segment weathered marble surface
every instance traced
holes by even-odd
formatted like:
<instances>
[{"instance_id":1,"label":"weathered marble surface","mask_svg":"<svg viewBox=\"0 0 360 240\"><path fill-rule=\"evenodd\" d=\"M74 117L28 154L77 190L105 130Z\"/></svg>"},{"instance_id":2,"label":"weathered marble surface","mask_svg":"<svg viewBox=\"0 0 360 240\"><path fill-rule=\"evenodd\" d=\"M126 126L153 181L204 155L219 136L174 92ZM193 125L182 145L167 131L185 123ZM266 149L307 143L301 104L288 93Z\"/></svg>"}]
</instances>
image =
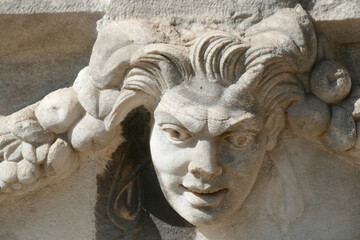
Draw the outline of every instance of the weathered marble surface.
<instances>
[{"instance_id":1,"label":"weathered marble surface","mask_svg":"<svg viewBox=\"0 0 360 240\"><path fill-rule=\"evenodd\" d=\"M136 193L136 183L151 190L155 174L141 159L148 159L151 153L162 190L173 209L201 231L196 235L193 230L169 228L155 219L163 239L182 239L189 235L202 239L293 239L357 239L359 235L359 152L358 134L359 102L359 30L359 7L356 2L324 1L303 1L299 7L296 1L206 2L202 1L186 2L137 1L103 2L86 6L81 3L43 3L32 9L30 1L19 5L6 1L2 8L2 13L42 13L28 16L0 15L0 22L6 30L1 36L0 58L2 71L0 94L1 114L6 115L40 99L52 90L66 86L49 94L39 102L11 115L0 118L1 148L0 179L1 219L0 235L7 239L57 239L68 228L69 239L108 239L121 231L115 226L124 227L128 233L135 232L138 239L157 239L159 235L142 210L138 211L136 194L130 205L122 205L128 195ZM161 207L167 201L147 189L143 207L161 219L176 225L185 224L169 206ZM250 131L247 123L236 131L224 130L247 114L258 116L257 131ZM140 116L127 114L141 104L149 111L153 130L148 148L149 129L143 130L145 114L140 108ZM104 13L62 13L79 10L107 12L97 26L99 33L88 65L87 61L95 35L95 21ZM248 87L257 79L275 79L274 83L262 88ZM271 99L280 89L287 89L289 96L284 96L279 109L274 107L279 99ZM156 112L185 115L180 125L171 117L159 117ZM137 171L137 163L152 173L139 178L129 177ZM224 203L217 218L215 212L195 213L203 208L217 208L217 202ZM120 153L104 171L107 160L121 142ZM225 177L235 166L227 162L238 157L236 174ZM12 81L16 78L23 89L16 90L19 96L11 99L17 87ZM256 153L256 161L247 170L242 162L252 160ZM174 176L183 176L175 188L170 184ZM138 158L136 164L122 165L122 160ZM234 54L239 54L238 65L231 65ZM147 218L144 230L136 233L143 220ZM104 190L97 190L104 197L96 199L97 184ZM77 71L87 65L81 72L70 88ZM265 92L270 91L268 100L255 100L260 96L267 99ZM96 174L103 176L96 184ZM173 153L175 160L166 163ZM181 81L195 83L178 85ZM278 10L285 7L298 10ZM26 226L19 231L20 222ZM198 119L192 123L187 117ZM310 13L309 19L302 7ZM258 51L263 57L255 56Z\"/></svg>"}]
</instances>

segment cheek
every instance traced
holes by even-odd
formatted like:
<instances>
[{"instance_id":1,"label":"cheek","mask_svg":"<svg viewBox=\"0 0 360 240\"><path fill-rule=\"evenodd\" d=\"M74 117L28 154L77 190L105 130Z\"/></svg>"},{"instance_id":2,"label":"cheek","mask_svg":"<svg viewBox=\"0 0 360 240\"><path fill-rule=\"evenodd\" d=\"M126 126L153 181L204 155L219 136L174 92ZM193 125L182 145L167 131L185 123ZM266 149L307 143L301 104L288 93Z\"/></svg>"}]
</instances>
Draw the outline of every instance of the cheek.
<instances>
[{"instance_id":1,"label":"cheek","mask_svg":"<svg viewBox=\"0 0 360 240\"><path fill-rule=\"evenodd\" d=\"M263 145L263 139L255 139L253 144L248 148L244 150L239 150L232 147L226 143L219 145L218 158L225 169L234 176L239 177L245 177L256 173L259 169L261 165L265 153L265 149Z\"/></svg>"}]
</instances>

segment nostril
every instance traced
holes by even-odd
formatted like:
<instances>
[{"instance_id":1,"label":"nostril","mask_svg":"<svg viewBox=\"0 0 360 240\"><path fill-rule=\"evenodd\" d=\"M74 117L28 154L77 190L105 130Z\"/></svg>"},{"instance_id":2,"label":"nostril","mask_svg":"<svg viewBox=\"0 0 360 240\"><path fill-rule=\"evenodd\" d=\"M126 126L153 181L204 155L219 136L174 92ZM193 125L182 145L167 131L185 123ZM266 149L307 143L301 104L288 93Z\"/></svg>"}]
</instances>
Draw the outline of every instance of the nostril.
<instances>
[{"instance_id":1,"label":"nostril","mask_svg":"<svg viewBox=\"0 0 360 240\"><path fill-rule=\"evenodd\" d=\"M220 175L222 172L222 167L215 163L213 163L201 165L201 163L198 165L196 165L196 161L192 161L189 165L188 169L190 173L197 177L200 175Z\"/></svg>"},{"instance_id":2,"label":"nostril","mask_svg":"<svg viewBox=\"0 0 360 240\"><path fill-rule=\"evenodd\" d=\"M199 171L195 169L191 170L190 169L190 173L197 179L200 179L201 177L200 171Z\"/></svg>"}]
</instances>

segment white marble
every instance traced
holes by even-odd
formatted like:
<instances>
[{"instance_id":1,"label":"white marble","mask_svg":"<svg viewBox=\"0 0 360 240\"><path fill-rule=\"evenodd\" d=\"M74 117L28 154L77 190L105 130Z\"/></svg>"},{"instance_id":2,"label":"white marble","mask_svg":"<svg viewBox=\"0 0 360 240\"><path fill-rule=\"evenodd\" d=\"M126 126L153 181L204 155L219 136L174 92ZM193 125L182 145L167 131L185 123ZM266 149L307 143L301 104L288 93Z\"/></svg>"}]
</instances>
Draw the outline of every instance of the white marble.
<instances>
[{"instance_id":1,"label":"white marble","mask_svg":"<svg viewBox=\"0 0 360 240\"><path fill-rule=\"evenodd\" d=\"M155 9L149 9L148 19L124 20L124 16L114 17L114 9L109 10L98 26L99 33L88 65L80 71L72 87L55 90L38 102L0 119L0 200L5 210L8 202L14 205L20 195L32 194L45 186L61 182L68 177L73 181L87 174L84 169L97 157L103 160L91 172L92 183L111 155L119 147L128 159L121 158L114 170L118 177L109 183L110 193L106 207L110 223L136 236L141 229L142 209L137 177L146 166L139 160L151 158L161 190L170 206L186 221L196 228L196 239L322 239L355 239L360 233L354 226L359 225L359 145L359 110L360 94L354 74L336 57L330 42L315 30L313 19L302 6L289 1L290 8L269 9L276 1L250 16L239 13L228 20L226 12L216 13L206 8L203 13L212 13L218 21L178 21L182 17L193 14L190 10L174 14L175 7L154 18ZM139 131L138 121L146 121L133 116L141 111L149 113L148 132ZM96 235L92 225L91 230L81 236ZM0 230L0 236L13 236ZM325 233L327 224L334 228ZM89 201L94 205L95 194ZM144 16L137 11L133 16ZM173 19L164 17L173 14Z\"/></svg>"}]
</instances>

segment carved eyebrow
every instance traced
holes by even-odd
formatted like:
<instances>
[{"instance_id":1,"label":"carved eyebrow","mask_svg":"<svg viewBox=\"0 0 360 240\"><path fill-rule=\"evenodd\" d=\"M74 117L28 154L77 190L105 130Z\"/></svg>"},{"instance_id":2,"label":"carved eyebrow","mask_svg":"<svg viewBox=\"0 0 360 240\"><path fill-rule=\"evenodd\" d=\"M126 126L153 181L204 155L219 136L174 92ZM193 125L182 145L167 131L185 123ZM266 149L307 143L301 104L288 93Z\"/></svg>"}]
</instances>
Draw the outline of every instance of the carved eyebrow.
<instances>
[{"instance_id":1,"label":"carved eyebrow","mask_svg":"<svg viewBox=\"0 0 360 240\"><path fill-rule=\"evenodd\" d=\"M230 125L224 132L238 130L243 130L245 127L248 131L252 131L256 132L260 130L260 128L257 123L256 120L255 115L254 117L243 119L235 123Z\"/></svg>"},{"instance_id":2,"label":"carved eyebrow","mask_svg":"<svg viewBox=\"0 0 360 240\"><path fill-rule=\"evenodd\" d=\"M206 120L201 120L193 118L193 117L182 114L179 114L179 116L173 116L175 115L164 110L159 110L161 111L155 111L154 115L157 120L158 125L162 125L167 123L171 123L177 125L191 133L197 133L201 131L205 128L206 124ZM193 124L186 124L186 122L189 122L184 118L188 118L191 122Z\"/></svg>"},{"instance_id":3,"label":"carved eyebrow","mask_svg":"<svg viewBox=\"0 0 360 240\"><path fill-rule=\"evenodd\" d=\"M171 114L165 111L157 111L153 114L156 116L157 120L160 125L171 122L172 123L182 126L183 124L175 117Z\"/></svg>"},{"instance_id":4,"label":"carved eyebrow","mask_svg":"<svg viewBox=\"0 0 360 240\"><path fill-rule=\"evenodd\" d=\"M241 116L240 118L235 118L233 117L228 120L224 122L225 126L223 129L220 129L214 133L213 134L218 136L221 135L225 135L235 131L242 132L251 132L255 134L257 134L260 130L261 129L255 115L249 114L245 114L245 116Z\"/></svg>"}]
</instances>

